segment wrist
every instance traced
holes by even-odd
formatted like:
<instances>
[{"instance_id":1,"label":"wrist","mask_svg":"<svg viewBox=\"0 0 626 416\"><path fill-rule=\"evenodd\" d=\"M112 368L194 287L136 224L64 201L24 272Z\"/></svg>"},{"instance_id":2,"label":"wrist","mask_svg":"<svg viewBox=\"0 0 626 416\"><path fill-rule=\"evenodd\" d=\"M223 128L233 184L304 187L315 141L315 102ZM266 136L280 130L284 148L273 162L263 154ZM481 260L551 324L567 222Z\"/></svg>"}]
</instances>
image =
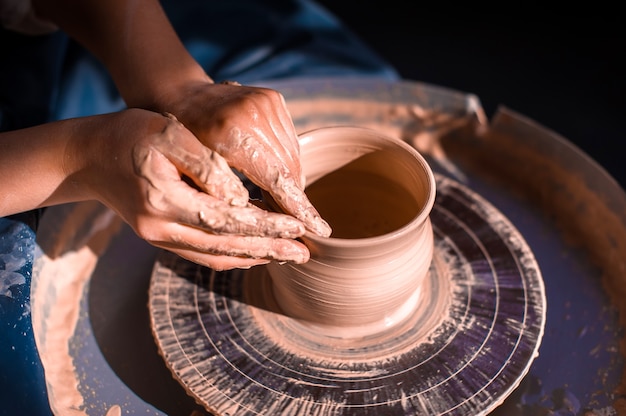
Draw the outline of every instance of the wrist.
<instances>
[{"instance_id":1,"label":"wrist","mask_svg":"<svg viewBox=\"0 0 626 416\"><path fill-rule=\"evenodd\" d=\"M196 89L204 88L208 84L214 84L213 80L208 76L200 66L191 65L185 69L176 68L169 71L163 71L146 80L146 84L142 86L139 85L129 88L129 92L125 98L126 102L129 107L136 107L161 113L168 112L177 115L175 110L181 108L181 105L186 98L191 96Z\"/></svg>"},{"instance_id":2,"label":"wrist","mask_svg":"<svg viewBox=\"0 0 626 416\"><path fill-rule=\"evenodd\" d=\"M88 179L93 167L97 165L96 161L92 160L93 155L100 155L101 158L108 154L101 141L93 136L103 129L95 124L98 116L92 116L63 120L58 122L61 127L64 131L64 135L66 139L61 156L61 164L62 174L65 179L62 186L60 188L66 192L73 195L77 200L84 199L89 199L93 197Z\"/></svg>"}]
</instances>

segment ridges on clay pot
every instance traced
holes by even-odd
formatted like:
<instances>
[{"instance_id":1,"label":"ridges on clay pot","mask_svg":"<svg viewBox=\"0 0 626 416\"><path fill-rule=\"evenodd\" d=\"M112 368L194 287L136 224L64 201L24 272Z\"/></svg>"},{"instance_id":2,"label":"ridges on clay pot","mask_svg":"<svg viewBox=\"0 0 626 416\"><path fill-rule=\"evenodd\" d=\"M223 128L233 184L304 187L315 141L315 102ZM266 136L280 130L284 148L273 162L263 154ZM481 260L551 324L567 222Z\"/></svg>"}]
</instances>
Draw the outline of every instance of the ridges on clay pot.
<instances>
[{"instance_id":1,"label":"ridges on clay pot","mask_svg":"<svg viewBox=\"0 0 626 416\"><path fill-rule=\"evenodd\" d=\"M323 238L308 232L301 238L311 251L311 259L305 264L267 264L276 301L285 314L302 321L331 328L352 329L349 333L363 335L379 331L394 325L409 315L419 302L421 285L429 269L433 253L433 233L429 215L435 199L435 178L427 162L416 150L404 142L365 127L324 127L300 135L301 161L307 183L306 192L310 200L333 229L331 238Z\"/></svg>"}]
</instances>

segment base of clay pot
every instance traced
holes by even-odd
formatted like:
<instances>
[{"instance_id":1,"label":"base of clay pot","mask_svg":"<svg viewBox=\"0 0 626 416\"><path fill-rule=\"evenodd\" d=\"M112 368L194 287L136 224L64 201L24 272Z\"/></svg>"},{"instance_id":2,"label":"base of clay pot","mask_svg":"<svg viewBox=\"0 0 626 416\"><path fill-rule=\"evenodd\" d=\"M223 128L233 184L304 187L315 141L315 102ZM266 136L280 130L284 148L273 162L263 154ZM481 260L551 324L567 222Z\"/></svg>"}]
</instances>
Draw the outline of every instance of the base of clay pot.
<instances>
[{"instance_id":1,"label":"base of clay pot","mask_svg":"<svg viewBox=\"0 0 626 416\"><path fill-rule=\"evenodd\" d=\"M330 325L295 319L291 319L288 314L281 314L289 319L294 325L298 325L306 329L306 331L315 334L322 334L336 339L354 343L359 342L364 339L374 339L380 337L387 337L389 333L397 330L396 327L404 328L407 320L416 317L418 307L421 303L427 304L429 300L434 299L439 303L443 303L447 302L447 296L434 297L430 295L431 289L430 287L434 282L427 278L422 287L420 287L401 305L390 314L383 319L363 325L353 326L342 326ZM418 313L420 314L431 315L426 311ZM282 311L277 310L280 315Z\"/></svg>"},{"instance_id":2,"label":"base of clay pot","mask_svg":"<svg viewBox=\"0 0 626 416\"><path fill-rule=\"evenodd\" d=\"M240 289L242 301L249 306L257 329L264 333L270 343L281 346L295 354L326 362L342 363L357 360L379 359L383 356L392 356L409 351L422 342L428 342L445 320L450 307L451 293L451 283L448 279L444 259L437 255L422 286L386 321L375 322L360 326L338 326L326 325L293 318L283 313L274 297L272 288L273 282L266 268L260 267L242 273L232 272L228 275Z\"/></svg>"},{"instance_id":3,"label":"base of clay pot","mask_svg":"<svg viewBox=\"0 0 626 416\"><path fill-rule=\"evenodd\" d=\"M434 260L428 274L418 289L401 305L390 314L381 320L361 325L331 325L295 318L284 312L275 298L271 276L266 267L259 267L244 274L242 284L242 293L246 303L256 308L254 312L259 326L265 329L269 335L277 338L277 342L294 342L298 344L304 339L308 339L316 345L313 350L307 351L306 354L316 355L323 349L327 349L330 355L323 359L337 359L338 345L344 345L352 351L359 349L365 353L386 340L394 339L409 331L419 330L412 341L418 342L437 327L442 321L450 300L449 283L440 273L441 268L435 264L440 260ZM301 346L293 345L296 349Z\"/></svg>"},{"instance_id":4,"label":"base of clay pot","mask_svg":"<svg viewBox=\"0 0 626 416\"><path fill-rule=\"evenodd\" d=\"M545 322L545 293L540 271L532 253L519 232L491 205L458 183L444 178L437 178L438 197L431 215L435 237L435 248L432 265L426 280L430 296L424 296L404 321L385 330L361 337L324 330L281 314L272 300L271 280L263 268L215 273L164 251L153 271L149 303L153 331L160 351L174 376L194 399L216 414L269 414L368 415L461 414L484 415L491 411L515 389L537 355Z\"/></svg>"}]
</instances>

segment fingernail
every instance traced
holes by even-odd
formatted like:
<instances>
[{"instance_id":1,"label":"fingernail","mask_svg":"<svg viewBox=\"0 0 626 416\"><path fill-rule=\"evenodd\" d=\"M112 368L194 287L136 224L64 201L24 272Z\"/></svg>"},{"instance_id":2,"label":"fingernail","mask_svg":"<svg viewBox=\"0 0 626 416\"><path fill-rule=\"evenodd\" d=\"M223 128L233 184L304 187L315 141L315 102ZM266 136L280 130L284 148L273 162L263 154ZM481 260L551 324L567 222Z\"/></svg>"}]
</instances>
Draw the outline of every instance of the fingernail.
<instances>
[{"instance_id":1,"label":"fingernail","mask_svg":"<svg viewBox=\"0 0 626 416\"><path fill-rule=\"evenodd\" d=\"M310 259L310 254L307 248L303 245L294 241L284 240L281 245L277 254L277 260L282 261L288 261L293 262L297 264L301 264L306 262Z\"/></svg>"},{"instance_id":2,"label":"fingernail","mask_svg":"<svg viewBox=\"0 0 626 416\"><path fill-rule=\"evenodd\" d=\"M306 217L306 224L310 224L310 230L316 234L322 237L328 237L332 234L332 229L328 223L323 219L315 209L311 208L312 209L307 210Z\"/></svg>"},{"instance_id":3,"label":"fingernail","mask_svg":"<svg viewBox=\"0 0 626 416\"><path fill-rule=\"evenodd\" d=\"M230 205L240 207L244 207L248 205L249 197L248 191L242 183L234 180L230 182L230 186L228 194L227 201Z\"/></svg>"},{"instance_id":4,"label":"fingernail","mask_svg":"<svg viewBox=\"0 0 626 416\"><path fill-rule=\"evenodd\" d=\"M240 207L244 207L248 206L248 201L247 196L239 195L234 195L236 196L231 196L226 202L232 206Z\"/></svg>"},{"instance_id":5,"label":"fingernail","mask_svg":"<svg viewBox=\"0 0 626 416\"><path fill-rule=\"evenodd\" d=\"M282 206L290 206L294 207L290 211L293 215L304 223L306 228L318 235L324 237L330 237L332 230L328 223L322 219L320 215L317 211L311 204L305 192L303 191L304 187L298 187L292 177L279 176L275 184L275 191L271 193L275 202ZM289 199L296 203L295 205L286 203ZM304 181L304 175L298 179Z\"/></svg>"}]
</instances>

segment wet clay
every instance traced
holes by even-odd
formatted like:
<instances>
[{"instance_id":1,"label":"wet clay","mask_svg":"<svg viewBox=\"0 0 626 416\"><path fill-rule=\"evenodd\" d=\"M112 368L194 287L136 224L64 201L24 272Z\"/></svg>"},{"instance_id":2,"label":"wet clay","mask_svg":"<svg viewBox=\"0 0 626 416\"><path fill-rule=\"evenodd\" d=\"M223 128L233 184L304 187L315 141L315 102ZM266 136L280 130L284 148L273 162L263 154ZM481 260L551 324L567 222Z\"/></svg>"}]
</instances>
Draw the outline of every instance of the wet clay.
<instances>
[{"instance_id":1,"label":"wet clay","mask_svg":"<svg viewBox=\"0 0 626 416\"><path fill-rule=\"evenodd\" d=\"M617 309L622 330L626 329L626 220L611 205L619 206L620 200L624 200L623 189L611 195L601 195L600 190L590 186L582 171L578 172L573 167L565 168L565 161L556 162L558 155L540 153L532 143L515 140L517 131L508 129L520 126L520 120L503 111L494 121L494 128L479 135L470 127L446 138L444 142L446 150L461 166L483 175L498 184L517 190L520 198L532 201L545 215L553 220L569 247L584 249L601 273L599 279L613 305ZM626 414L626 366L620 384L615 391L616 399L614 406L620 415ZM537 133L537 127L530 120L527 125L529 132L525 132L526 137L539 137L546 132ZM626 357L626 337L621 333L621 354Z\"/></svg>"},{"instance_id":2,"label":"wet clay","mask_svg":"<svg viewBox=\"0 0 626 416\"><path fill-rule=\"evenodd\" d=\"M305 234L302 239L312 253L310 261L303 264L268 264L268 272L272 278L275 297L283 312L292 317L326 327L329 332L340 326L344 336L352 338L355 334L374 333L399 323L422 301L419 295L419 289L428 271L433 252L433 233L429 215L433 205L436 191L434 175L424 157L405 142L372 129L345 126L318 129L301 135L301 159L308 186L309 197L335 229L330 238L321 238L310 233Z\"/></svg>"},{"instance_id":3,"label":"wet clay","mask_svg":"<svg viewBox=\"0 0 626 416\"><path fill-rule=\"evenodd\" d=\"M337 238L350 239L365 238L382 235L398 229L405 225L413 219L425 203L424 199L417 201L411 193L397 182L380 175L368 171L367 167L386 159L378 152L372 152L331 173L324 176L308 186L305 190L310 200L320 213L331 226L333 232L330 237Z\"/></svg>"},{"instance_id":4,"label":"wet clay","mask_svg":"<svg viewBox=\"0 0 626 416\"><path fill-rule=\"evenodd\" d=\"M66 208L68 214L73 220L61 223L46 223L40 229L41 235L38 242L44 252L35 265L34 274L38 275L31 288L33 328L39 354L44 367L49 401L52 411L56 414L83 416L87 414L84 398L79 389L80 381L73 358L71 340L75 333L79 317L81 299L100 255L111 239L121 228L121 220L114 213L96 202L86 202L61 208ZM109 416L120 414L112 410Z\"/></svg>"}]
</instances>

